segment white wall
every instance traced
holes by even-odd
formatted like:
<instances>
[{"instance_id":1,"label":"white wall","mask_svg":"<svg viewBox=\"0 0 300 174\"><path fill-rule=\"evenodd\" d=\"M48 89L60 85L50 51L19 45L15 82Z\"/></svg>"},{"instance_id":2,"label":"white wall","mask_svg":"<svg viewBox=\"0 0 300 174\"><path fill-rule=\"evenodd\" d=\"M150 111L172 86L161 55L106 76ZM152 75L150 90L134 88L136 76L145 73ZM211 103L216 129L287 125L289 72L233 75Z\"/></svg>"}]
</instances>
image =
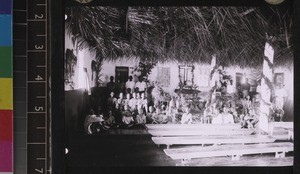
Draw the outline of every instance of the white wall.
<instances>
[{"instance_id":1,"label":"white wall","mask_svg":"<svg viewBox=\"0 0 300 174\"><path fill-rule=\"evenodd\" d=\"M164 91L171 93L177 88L179 81L179 76L178 78L179 73L178 68L178 63L174 62L168 62L166 63L158 62L156 66L155 65L151 72L151 73L148 78L149 78L150 81L157 81L157 77L159 76L158 72L158 68L166 67L170 68L170 85L167 87L162 87Z\"/></svg>"},{"instance_id":2,"label":"white wall","mask_svg":"<svg viewBox=\"0 0 300 174\"><path fill-rule=\"evenodd\" d=\"M72 43L72 41L70 35L67 34L67 32L65 32L65 51L68 49L73 49L73 53L77 56L77 63L73 70L75 70L74 75L72 79L75 85L74 86L75 89L80 89L84 88L85 84L84 82L85 76L85 72L84 74L83 68L87 68L88 76L88 77L90 81L90 85L91 87L95 86L95 84L92 80L91 82L91 75L92 73L91 68L91 64L92 60L95 60L95 57L88 49L78 50L78 53ZM65 90L70 90L72 89L68 86L65 86Z\"/></svg>"},{"instance_id":3,"label":"white wall","mask_svg":"<svg viewBox=\"0 0 300 174\"><path fill-rule=\"evenodd\" d=\"M132 75L132 72L135 66L136 67L139 63L139 58L133 57L128 58L122 57L124 58L119 58L118 60L112 61L104 60L103 62L101 74L102 74L101 79L103 82L103 86L107 86L106 85L110 80L109 81L110 76L114 76L115 78L115 67L118 66L124 66L129 67L129 75Z\"/></svg>"},{"instance_id":4,"label":"white wall","mask_svg":"<svg viewBox=\"0 0 300 174\"><path fill-rule=\"evenodd\" d=\"M65 49L73 49L74 53L77 57L77 64L75 67L75 73L73 79L75 85L75 89L83 88L83 84L81 82L84 78L83 68L87 68L88 73L90 81L90 86L92 87L96 84L91 81L91 64L92 60L95 60L95 56L87 49L79 50L76 52L71 40L71 38L65 31ZM104 87L109 80L109 76L115 76L115 66L124 66L129 67L129 75L133 75L132 74L134 67L138 66L140 59L136 57L124 57L114 61L104 60L101 73L102 74L101 79ZM160 62L153 68L151 73L149 76L149 81L156 81L158 74L158 67L170 67L170 85L167 87L162 87L165 91L170 93L174 91L178 86L179 80L179 73L178 69L179 63L174 61L172 62ZM194 83L198 86L200 91L207 91L212 87L208 86L204 86L203 80L204 81L209 79L211 69L209 64L205 64L195 63L194 66ZM287 90L289 99L293 100L293 90L294 85L293 81L294 79L293 68L281 67L274 68L274 73L284 73L284 81L285 89ZM233 77L233 85L237 84L236 83L236 73L245 73L247 78L252 69L248 68L241 68L237 66L233 66L229 67L224 68L227 73ZM65 86L65 90L70 90L69 86Z\"/></svg>"}]
</instances>

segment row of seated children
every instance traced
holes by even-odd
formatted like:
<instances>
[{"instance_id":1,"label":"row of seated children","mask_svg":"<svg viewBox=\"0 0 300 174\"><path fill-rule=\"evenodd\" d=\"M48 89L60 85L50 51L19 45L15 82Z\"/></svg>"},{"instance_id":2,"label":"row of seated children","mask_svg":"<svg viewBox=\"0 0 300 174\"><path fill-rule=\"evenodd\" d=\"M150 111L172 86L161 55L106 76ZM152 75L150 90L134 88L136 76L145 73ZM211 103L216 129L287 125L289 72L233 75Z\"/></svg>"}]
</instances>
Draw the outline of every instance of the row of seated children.
<instances>
[{"instance_id":1,"label":"row of seated children","mask_svg":"<svg viewBox=\"0 0 300 174\"><path fill-rule=\"evenodd\" d=\"M235 123L238 121L238 117L236 112L234 108L232 107L223 106L221 107L217 107L216 103L214 103L206 108L203 113L203 123L214 124L226 124Z\"/></svg>"},{"instance_id":2,"label":"row of seated children","mask_svg":"<svg viewBox=\"0 0 300 174\"><path fill-rule=\"evenodd\" d=\"M187 124L191 124L192 122L192 114L189 112L191 111L189 107L185 107L183 112L175 107L166 107L163 105L160 107L155 106L157 107L150 106L149 108L149 112L147 115L147 123L157 124L176 123Z\"/></svg>"},{"instance_id":3,"label":"row of seated children","mask_svg":"<svg viewBox=\"0 0 300 174\"><path fill-rule=\"evenodd\" d=\"M122 118L122 122L120 123L116 122L115 116L113 112L109 109L108 114L109 115L105 116L102 113L97 115L95 114L93 109L91 109L90 114L86 116L84 123L84 129L86 134L94 134L98 133L105 132L111 128L119 128L117 127L126 128L131 128L129 127L138 128L146 128L144 124L146 124L146 115L144 114L142 109L138 109L138 113L133 112L129 111L127 106L125 106L121 113Z\"/></svg>"},{"instance_id":4,"label":"row of seated children","mask_svg":"<svg viewBox=\"0 0 300 174\"><path fill-rule=\"evenodd\" d=\"M128 110L132 111L137 110L140 108L141 108L147 112L148 106L148 102L146 98L145 97L145 93L133 93L132 95L128 93L126 94L126 98L124 98L123 93L120 93L118 98L114 97L114 92L112 92L111 91L110 96L107 101L107 106L109 110L120 109L127 107Z\"/></svg>"}]
</instances>

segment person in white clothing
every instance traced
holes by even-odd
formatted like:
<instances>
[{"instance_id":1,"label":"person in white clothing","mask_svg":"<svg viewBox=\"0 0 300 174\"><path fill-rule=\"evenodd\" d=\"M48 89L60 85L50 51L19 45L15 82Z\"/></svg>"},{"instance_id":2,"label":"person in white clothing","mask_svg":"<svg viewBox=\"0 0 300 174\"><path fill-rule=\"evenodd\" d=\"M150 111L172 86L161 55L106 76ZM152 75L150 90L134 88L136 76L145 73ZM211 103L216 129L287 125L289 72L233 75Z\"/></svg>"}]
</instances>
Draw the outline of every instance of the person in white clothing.
<instances>
[{"instance_id":1,"label":"person in white clothing","mask_svg":"<svg viewBox=\"0 0 300 174\"><path fill-rule=\"evenodd\" d=\"M129 112L127 105L126 107L125 105L124 110L122 113L122 121L125 125L129 125L133 123L134 121L134 119L130 111Z\"/></svg>"},{"instance_id":2,"label":"person in white clothing","mask_svg":"<svg viewBox=\"0 0 300 174\"><path fill-rule=\"evenodd\" d=\"M138 102L136 93L134 93L133 92L132 97L134 97L129 100L129 104L130 110L134 110L137 109Z\"/></svg>"},{"instance_id":3,"label":"person in white clothing","mask_svg":"<svg viewBox=\"0 0 300 174\"><path fill-rule=\"evenodd\" d=\"M283 110L284 103L287 97L287 93L285 89L284 89L282 84L280 84L275 90L275 106L278 110L279 109Z\"/></svg>"},{"instance_id":4,"label":"person in white clothing","mask_svg":"<svg viewBox=\"0 0 300 174\"><path fill-rule=\"evenodd\" d=\"M146 91L147 87L147 86L146 82L144 82L142 77L139 77L139 81L135 84L135 89L138 88L138 92L140 93L144 93Z\"/></svg>"},{"instance_id":5,"label":"person in white clothing","mask_svg":"<svg viewBox=\"0 0 300 174\"><path fill-rule=\"evenodd\" d=\"M230 124L234 123L234 119L232 114L229 113L229 109L225 107L223 110L223 124L229 124L232 123Z\"/></svg>"},{"instance_id":6,"label":"person in white clothing","mask_svg":"<svg viewBox=\"0 0 300 174\"><path fill-rule=\"evenodd\" d=\"M129 76L128 80L125 85L127 93L133 93L134 92L135 82L133 81L133 77L131 76Z\"/></svg>"},{"instance_id":7,"label":"person in white clothing","mask_svg":"<svg viewBox=\"0 0 300 174\"><path fill-rule=\"evenodd\" d=\"M181 120L181 124L191 124L192 122L192 114L190 113L190 109L191 108L187 107L185 108L185 112L182 116Z\"/></svg>"},{"instance_id":8,"label":"person in white clothing","mask_svg":"<svg viewBox=\"0 0 300 174\"><path fill-rule=\"evenodd\" d=\"M215 111L215 115L212 119L212 124L222 124L223 120L222 113L221 115L219 109L216 109Z\"/></svg>"}]
</instances>

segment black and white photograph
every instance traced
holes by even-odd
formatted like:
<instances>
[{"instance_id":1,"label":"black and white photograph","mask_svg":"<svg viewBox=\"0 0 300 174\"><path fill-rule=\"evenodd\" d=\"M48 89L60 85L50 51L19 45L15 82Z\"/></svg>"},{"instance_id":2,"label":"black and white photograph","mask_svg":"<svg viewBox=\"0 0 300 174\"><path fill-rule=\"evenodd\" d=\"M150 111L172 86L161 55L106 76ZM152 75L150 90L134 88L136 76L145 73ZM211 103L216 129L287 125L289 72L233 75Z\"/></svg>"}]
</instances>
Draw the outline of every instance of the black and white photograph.
<instances>
[{"instance_id":1,"label":"black and white photograph","mask_svg":"<svg viewBox=\"0 0 300 174\"><path fill-rule=\"evenodd\" d=\"M293 166L294 158L294 93L293 22L292 10L289 5L244 6L93 6L66 6L64 10L64 86L65 128L67 165L80 167L111 166L164 166L173 167L258 166L266 167L275 166Z\"/></svg>"}]
</instances>

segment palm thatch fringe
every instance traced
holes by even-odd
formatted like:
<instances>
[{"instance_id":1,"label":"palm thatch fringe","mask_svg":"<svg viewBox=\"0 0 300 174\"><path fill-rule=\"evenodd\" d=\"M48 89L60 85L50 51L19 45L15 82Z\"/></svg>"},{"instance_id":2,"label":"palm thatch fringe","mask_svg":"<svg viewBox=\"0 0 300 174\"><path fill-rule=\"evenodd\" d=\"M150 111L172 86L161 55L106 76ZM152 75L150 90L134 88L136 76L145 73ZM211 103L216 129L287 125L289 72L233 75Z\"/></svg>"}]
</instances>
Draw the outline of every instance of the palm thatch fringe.
<instances>
[{"instance_id":1,"label":"palm thatch fringe","mask_svg":"<svg viewBox=\"0 0 300 174\"><path fill-rule=\"evenodd\" d=\"M218 58L218 63L224 66L231 65L238 65L242 67L254 67L261 66L263 61L263 53L264 45L267 40L266 35L273 36L273 41L276 52L274 62L275 65L285 64L289 65L293 64L291 36L292 18L291 11L273 8L267 8L219 7L124 7L126 8L80 6L67 8L66 11L69 17L66 21L66 28L67 32L75 37L80 48L86 48L95 53L99 59L115 60L123 56L134 56L146 61L166 61L173 60L181 62L197 62L210 63L212 54L216 54Z\"/></svg>"}]
</instances>

